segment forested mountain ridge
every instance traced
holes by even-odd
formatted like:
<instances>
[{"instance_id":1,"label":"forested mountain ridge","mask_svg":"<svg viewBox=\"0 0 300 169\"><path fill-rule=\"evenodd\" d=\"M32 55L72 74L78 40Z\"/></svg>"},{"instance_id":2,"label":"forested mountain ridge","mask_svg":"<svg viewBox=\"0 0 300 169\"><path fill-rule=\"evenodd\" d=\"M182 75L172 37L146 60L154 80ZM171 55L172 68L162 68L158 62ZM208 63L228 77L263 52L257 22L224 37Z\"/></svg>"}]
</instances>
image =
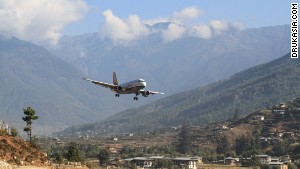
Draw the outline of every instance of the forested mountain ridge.
<instances>
[{"instance_id":1,"label":"forested mountain ridge","mask_svg":"<svg viewBox=\"0 0 300 169\"><path fill-rule=\"evenodd\" d=\"M83 74L74 66L53 55L43 48L28 42L22 41L16 38L6 38L2 37L0 40L0 90L0 119L5 121L11 126L17 127L19 129L26 124L22 120L22 109L30 106L35 109L39 118L34 124L36 126L33 133L51 134L51 131L61 129L70 125L86 123L107 117L116 111L124 110L127 107L122 104L122 100L118 100L119 104L115 105L115 110L110 109L114 103L115 97L103 97L103 93L97 91L94 87L82 80Z\"/></svg>"},{"instance_id":2,"label":"forested mountain ridge","mask_svg":"<svg viewBox=\"0 0 300 169\"><path fill-rule=\"evenodd\" d=\"M225 80L214 83L209 85L185 92L180 93L164 98L150 104L141 107L128 110L117 114L100 123L85 125L80 129L89 130L97 130L106 126L110 126L115 132L122 132L142 130L150 130L162 126L174 126L186 123L193 125L201 125L213 122L223 121L232 117L235 109L238 108L244 116L245 115L263 107L267 107L282 101L294 98L300 95L300 63L299 59L291 59L289 54L271 62L254 67L238 73Z\"/></svg>"}]
</instances>

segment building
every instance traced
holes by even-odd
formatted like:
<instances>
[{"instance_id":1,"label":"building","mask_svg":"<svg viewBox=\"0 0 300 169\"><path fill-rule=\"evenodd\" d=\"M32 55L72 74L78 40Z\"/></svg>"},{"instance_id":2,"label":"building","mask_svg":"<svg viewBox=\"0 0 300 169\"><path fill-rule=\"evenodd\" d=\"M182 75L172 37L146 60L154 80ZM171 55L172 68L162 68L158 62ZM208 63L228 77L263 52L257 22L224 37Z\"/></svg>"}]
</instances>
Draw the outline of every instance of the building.
<instances>
[{"instance_id":1,"label":"building","mask_svg":"<svg viewBox=\"0 0 300 169\"><path fill-rule=\"evenodd\" d=\"M271 161L271 156L267 155L258 155L258 156L260 160L261 164L269 164Z\"/></svg>"},{"instance_id":2,"label":"building","mask_svg":"<svg viewBox=\"0 0 300 169\"><path fill-rule=\"evenodd\" d=\"M124 147L120 144L107 144L105 147L110 150L111 153L115 154L120 152L123 148Z\"/></svg>"},{"instance_id":3,"label":"building","mask_svg":"<svg viewBox=\"0 0 300 169\"><path fill-rule=\"evenodd\" d=\"M196 157L176 157L178 158L174 158L173 161L174 165L176 165L184 168L188 167L190 169L197 169L198 163L200 159L202 163L202 158Z\"/></svg>"},{"instance_id":4,"label":"building","mask_svg":"<svg viewBox=\"0 0 300 169\"><path fill-rule=\"evenodd\" d=\"M195 169L197 169L198 164L201 164L202 162L202 158L200 157L180 157L172 158L160 156L155 156L151 157L137 157L129 159L126 159L123 161L127 162L131 162L135 164L137 166L143 168L149 168L153 167L153 162L156 160L170 160L172 161L174 165L184 168Z\"/></svg>"},{"instance_id":5,"label":"building","mask_svg":"<svg viewBox=\"0 0 300 169\"><path fill-rule=\"evenodd\" d=\"M228 157L224 159L224 164L227 165L235 165L239 162L239 158L236 158Z\"/></svg>"},{"instance_id":6,"label":"building","mask_svg":"<svg viewBox=\"0 0 300 169\"><path fill-rule=\"evenodd\" d=\"M136 157L132 159L132 162L135 163L136 166L144 168L151 168L153 164L153 159L152 159L145 157Z\"/></svg>"},{"instance_id":7,"label":"building","mask_svg":"<svg viewBox=\"0 0 300 169\"><path fill-rule=\"evenodd\" d=\"M283 162L270 162L269 165L269 169L288 169L288 165Z\"/></svg>"}]
</instances>

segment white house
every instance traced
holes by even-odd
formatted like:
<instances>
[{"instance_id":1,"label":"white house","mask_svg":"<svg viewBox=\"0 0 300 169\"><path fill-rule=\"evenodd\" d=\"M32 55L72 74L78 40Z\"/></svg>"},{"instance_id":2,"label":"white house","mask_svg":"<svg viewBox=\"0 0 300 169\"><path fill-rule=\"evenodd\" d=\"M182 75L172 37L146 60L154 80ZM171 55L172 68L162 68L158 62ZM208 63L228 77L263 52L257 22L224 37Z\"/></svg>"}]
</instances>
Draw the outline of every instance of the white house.
<instances>
[{"instance_id":1,"label":"white house","mask_svg":"<svg viewBox=\"0 0 300 169\"><path fill-rule=\"evenodd\" d=\"M283 162L270 162L269 165L269 169L288 169L288 165Z\"/></svg>"},{"instance_id":2,"label":"white house","mask_svg":"<svg viewBox=\"0 0 300 169\"><path fill-rule=\"evenodd\" d=\"M271 161L271 156L267 155L258 155L258 156L260 160L261 164L269 164Z\"/></svg>"}]
</instances>

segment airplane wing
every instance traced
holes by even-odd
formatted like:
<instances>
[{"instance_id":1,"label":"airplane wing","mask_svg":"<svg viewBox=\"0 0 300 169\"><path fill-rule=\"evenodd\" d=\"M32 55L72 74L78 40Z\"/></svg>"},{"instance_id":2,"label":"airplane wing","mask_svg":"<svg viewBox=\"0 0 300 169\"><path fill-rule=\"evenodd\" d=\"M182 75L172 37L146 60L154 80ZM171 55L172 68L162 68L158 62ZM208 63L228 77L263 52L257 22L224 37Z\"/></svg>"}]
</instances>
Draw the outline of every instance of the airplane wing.
<instances>
[{"instance_id":1,"label":"airplane wing","mask_svg":"<svg viewBox=\"0 0 300 169\"><path fill-rule=\"evenodd\" d=\"M91 79L83 78L83 80L86 80L91 82L97 85L99 85L106 88L110 88L112 90L116 89L118 86L113 84L106 83L97 81Z\"/></svg>"},{"instance_id":2,"label":"airplane wing","mask_svg":"<svg viewBox=\"0 0 300 169\"><path fill-rule=\"evenodd\" d=\"M164 93L153 91L139 90L139 93L143 95L144 96L148 96L150 94L154 95L155 94L164 94Z\"/></svg>"}]
</instances>

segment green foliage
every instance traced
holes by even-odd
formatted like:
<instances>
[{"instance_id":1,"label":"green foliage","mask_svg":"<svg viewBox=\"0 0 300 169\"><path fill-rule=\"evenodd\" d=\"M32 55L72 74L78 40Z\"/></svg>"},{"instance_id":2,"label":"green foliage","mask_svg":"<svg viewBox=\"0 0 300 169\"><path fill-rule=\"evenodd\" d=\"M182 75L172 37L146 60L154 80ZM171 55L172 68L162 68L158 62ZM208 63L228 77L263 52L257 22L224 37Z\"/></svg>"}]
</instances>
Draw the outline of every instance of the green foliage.
<instances>
[{"instance_id":1,"label":"green foliage","mask_svg":"<svg viewBox=\"0 0 300 169\"><path fill-rule=\"evenodd\" d=\"M69 144L67 152L67 157L68 161L75 162L79 162L83 161L82 153L81 152L77 144L73 142L69 143Z\"/></svg>"},{"instance_id":2,"label":"green foliage","mask_svg":"<svg viewBox=\"0 0 300 169\"><path fill-rule=\"evenodd\" d=\"M13 137L17 137L18 135L18 130L15 128L11 128L11 134Z\"/></svg>"},{"instance_id":3,"label":"green foliage","mask_svg":"<svg viewBox=\"0 0 300 169\"><path fill-rule=\"evenodd\" d=\"M271 155L274 156L281 156L286 155L289 151L289 144L284 141L282 141L278 144L275 144L272 148L272 150Z\"/></svg>"},{"instance_id":4,"label":"green foliage","mask_svg":"<svg viewBox=\"0 0 300 169\"><path fill-rule=\"evenodd\" d=\"M218 146L217 145L217 150L216 150L218 154L225 154L229 152L230 152L231 148L231 145L229 139L225 136L220 138Z\"/></svg>"},{"instance_id":5,"label":"green foliage","mask_svg":"<svg viewBox=\"0 0 300 169\"><path fill-rule=\"evenodd\" d=\"M0 127L0 136L7 135L8 133L6 129L1 129Z\"/></svg>"},{"instance_id":6,"label":"green foliage","mask_svg":"<svg viewBox=\"0 0 300 169\"><path fill-rule=\"evenodd\" d=\"M242 155L244 157L250 157L250 156L258 154L260 151L256 138L255 138L248 136L242 135L242 136L235 139L235 147L236 155Z\"/></svg>"},{"instance_id":7,"label":"green foliage","mask_svg":"<svg viewBox=\"0 0 300 169\"><path fill-rule=\"evenodd\" d=\"M297 169L297 166L296 165L292 163L288 163L288 169Z\"/></svg>"},{"instance_id":8,"label":"green foliage","mask_svg":"<svg viewBox=\"0 0 300 169\"><path fill-rule=\"evenodd\" d=\"M188 126L187 125L183 125L181 129L181 132L179 134L179 142L177 146L176 147L178 152L182 154L189 154L191 152L192 148L192 144L190 130Z\"/></svg>"},{"instance_id":9,"label":"green foliage","mask_svg":"<svg viewBox=\"0 0 300 169\"><path fill-rule=\"evenodd\" d=\"M233 121L237 121L241 119L242 117L242 116L238 107L236 107L235 112L234 110Z\"/></svg>"},{"instance_id":10,"label":"green foliage","mask_svg":"<svg viewBox=\"0 0 300 169\"><path fill-rule=\"evenodd\" d=\"M261 164L260 158L256 155L254 155L251 157L250 164L251 166L255 167L256 166L260 166Z\"/></svg>"},{"instance_id":11,"label":"green foliage","mask_svg":"<svg viewBox=\"0 0 300 169\"><path fill-rule=\"evenodd\" d=\"M22 118L26 123L26 127L24 129L25 132L27 132L29 137L30 143L32 143L32 128L31 126L33 122L33 120L37 120L38 118L39 117L35 115L35 110L30 107L25 108L27 109L24 108L23 110L25 117L22 117Z\"/></svg>"},{"instance_id":12,"label":"green foliage","mask_svg":"<svg viewBox=\"0 0 300 169\"><path fill-rule=\"evenodd\" d=\"M101 166L102 166L109 163L110 161L110 156L111 152L107 149L101 149L98 155L98 158Z\"/></svg>"},{"instance_id":13,"label":"green foliage","mask_svg":"<svg viewBox=\"0 0 300 169\"><path fill-rule=\"evenodd\" d=\"M58 164L62 164L64 159L64 158L62 154L57 154L57 157L56 155L55 159Z\"/></svg>"}]
</instances>

